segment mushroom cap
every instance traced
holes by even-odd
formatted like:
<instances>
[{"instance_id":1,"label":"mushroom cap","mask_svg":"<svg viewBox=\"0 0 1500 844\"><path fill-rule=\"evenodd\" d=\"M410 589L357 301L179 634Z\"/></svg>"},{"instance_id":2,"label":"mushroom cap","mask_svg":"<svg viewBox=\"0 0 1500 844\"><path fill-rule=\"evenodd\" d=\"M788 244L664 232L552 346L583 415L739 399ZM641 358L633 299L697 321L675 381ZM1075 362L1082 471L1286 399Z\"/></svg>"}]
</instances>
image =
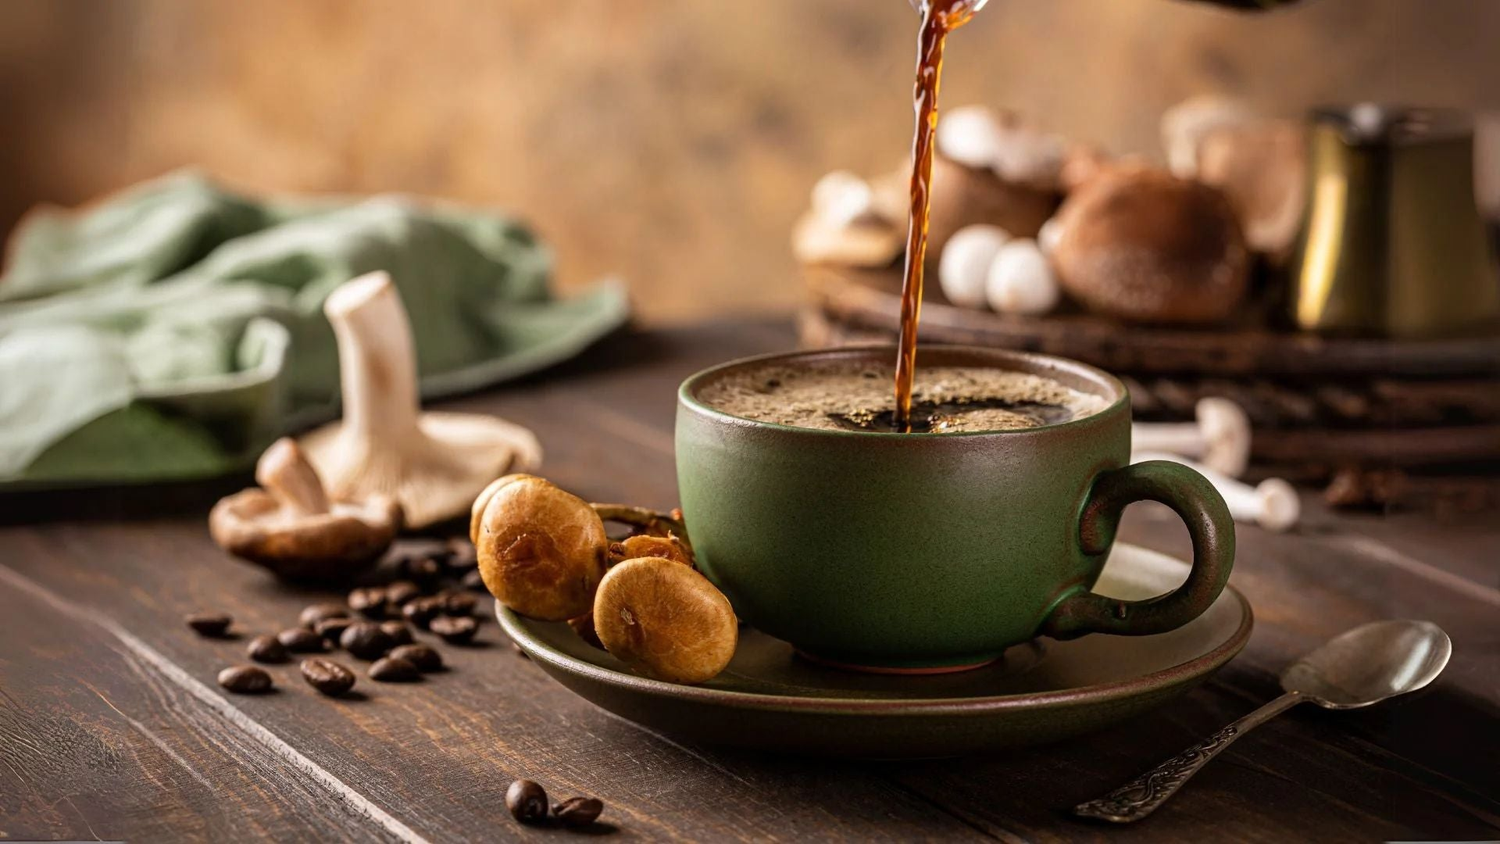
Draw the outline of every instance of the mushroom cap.
<instances>
[{"instance_id":1,"label":"mushroom cap","mask_svg":"<svg viewBox=\"0 0 1500 844\"><path fill-rule=\"evenodd\" d=\"M1305 205L1307 162L1306 129L1300 122L1288 120L1265 120L1248 124L1215 128L1198 142L1197 161L1198 179L1223 189L1238 210L1249 246L1281 263L1290 255L1300 227Z\"/></svg>"},{"instance_id":2,"label":"mushroom cap","mask_svg":"<svg viewBox=\"0 0 1500 844\"><path fill-rule=\"evenodd\" d=\"M607 650L634 670L660 680L691 684L705 682L720 673L729 663L737 647L738 623L728 599L702 575L685 565L664 558L646 557L624 561L611 569L600 584L593 611L595 631Z\"/></svg>"},{"instance_id":3,"label":"mushroom cap","mask_svg":"<svg viewBox=\"0 0 1500 844\"><path fill-rule=\"evenodd\" d=\"M1034 237L1058 206L1060 195L1056 190L1006 181L993 170L967 167L938 154L934 158L930 190L928 242L928 263L935 266L950 238L960 230L976 224L987 224L1000 227L1014 237Z\"/></svg>"},{"instance_id":4,"label":"mushroom cap","mask_svg":"<svg viewBox=\"0 0 1500 844\"><path fill-rule=\"evenodd\" d=\"M938 267L938 279L943 293L950 303L964 307L981 308L986 304L986 281L990 268L1001 249L1010 239L1009 234L997 226L981 224L967 227L955 233L944 246Z\"/></svg>"},{"instance_id":5,"label":"mushroom cap","mask_svg":"<svg viewBox=\"0 0 1500 844\"><path fill-rule=\"evenodd\" d=\"M1300 517L1300 499L1294 487L1288 482L1279 478L1268 478L1255 487L1261 503L1261 512L1257 522L1261 527L1274 532L1285 532L1296 525Z\"/></svg>"},{"instance_id":6,"label":"mushroom cap","mask_svg":"<svg viewBox=\"0 0 1500 844\"><path fill-rule=\"evenodd\" d=\"M1057 236L1050 255L1063 289L1091 310L1132 321L1170 323L1202 323L1222 320L1234 312L1247 293L1250 256L1233 207L1221 190L1150 168L1115 169L1093 178L1068 197L1056 216Z\"/></svg>"},{"instance_id":7,"label":"mushroom cap","mask_svg":"<svg viewBox=\"0 0 1500 844\"><path fill-rule=\"evenodd\" d=\"M535 469L541 463L541 448L534 434L524 427L487 415L438 412L423 412L417 419L418 434L400 443L375 443L354 433L341 422L324 426L302 437L300 444L327 488L330 497L336 500L360 500L387 495L400 503L408 528L419 529L469 513L477 495L498 476Z\"/></svg>"},{"instance_id":8,"label":"mushroom cap","mask_svg":"<svg viewBox=\"0 0 1500 844\"><path fill-rule=\"evenodd\" d=\"M588 503L541 478L527 477L505 484L493 493L480 516L476 552L478 566L485 585L501 604L524 616L540 620L561 621L577 617L589 611L598 585L605 572L609 542L602 519Z\"/></svg>"},{"instance_id":9,"label":"mushroom cap","mask_svg":"<svg viewBox=\"0 0 1500 844\"><path fill-rule=\"evenodd\" d=\"M469 536L471 544L478 545L481 519L485 509L495 494L501 489L511 483L526 478L534 478L535 476L523 473L514 473L498 478L492 482L474 499L471 509Z\"/></svg>"},{"instance_id":10,"label":"mushroom cap","mask_svg":"<svg viewBox=\"0 0 1500 844\"><path fill-rule=\"evenodd\" d=\"M211 535L219 545L235 555L270 569L277 575L291 580L328 581L345 579L368 567L390 546L401 523L401 507L389 497L376 497L359 504L335 503L326 513L306 513L285 505L264 489L250 488L221 499L211 511L209 522Z\"/></svg>"}]
</instances>

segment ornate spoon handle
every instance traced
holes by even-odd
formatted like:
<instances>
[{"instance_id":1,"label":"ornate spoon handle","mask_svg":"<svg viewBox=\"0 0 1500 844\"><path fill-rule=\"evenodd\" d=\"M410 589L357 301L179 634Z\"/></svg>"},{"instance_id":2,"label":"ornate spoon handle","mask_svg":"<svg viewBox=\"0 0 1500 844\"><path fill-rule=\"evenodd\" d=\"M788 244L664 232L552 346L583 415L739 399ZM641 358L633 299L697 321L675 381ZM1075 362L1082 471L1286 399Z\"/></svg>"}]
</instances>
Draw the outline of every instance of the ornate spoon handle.
<instances>
[{"instance_id":1,"label":"ornate spoon handle","mask_svg":"<svg viewBox=\"0 0 1500 844\"><path fill-rule=\"evenodd\" d=\"M1305 699L1298 692L1288 692L1239 719L1103 797L1077 805L1073 810L1076 815L1121 824L1137 821L1152 813L1183 786L1188 779L1241 735Z\"/></svg>"}]
</instances>

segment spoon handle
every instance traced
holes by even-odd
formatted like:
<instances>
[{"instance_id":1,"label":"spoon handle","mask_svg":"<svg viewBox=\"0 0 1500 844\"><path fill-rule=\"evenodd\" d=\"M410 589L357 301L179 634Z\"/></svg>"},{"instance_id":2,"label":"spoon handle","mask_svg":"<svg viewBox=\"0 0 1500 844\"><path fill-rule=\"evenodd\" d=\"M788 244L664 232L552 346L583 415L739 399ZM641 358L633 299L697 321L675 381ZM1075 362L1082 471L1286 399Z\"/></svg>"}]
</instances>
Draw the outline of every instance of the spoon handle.
<instances>
[{"instance_id":1,"label":"spoon handle","mask_svg":"<svg viewBox=\"0 0 1500 844\"><path fill-rule=\"evenodd\" d=\"M1298 692L1287 692L1104 796L1075 806L1073 811L1078 816L1123 824L1140 820L1153 812L1182 787L1191 776L1243 734L1304 699Z\"/></svg>"}]
</instances>

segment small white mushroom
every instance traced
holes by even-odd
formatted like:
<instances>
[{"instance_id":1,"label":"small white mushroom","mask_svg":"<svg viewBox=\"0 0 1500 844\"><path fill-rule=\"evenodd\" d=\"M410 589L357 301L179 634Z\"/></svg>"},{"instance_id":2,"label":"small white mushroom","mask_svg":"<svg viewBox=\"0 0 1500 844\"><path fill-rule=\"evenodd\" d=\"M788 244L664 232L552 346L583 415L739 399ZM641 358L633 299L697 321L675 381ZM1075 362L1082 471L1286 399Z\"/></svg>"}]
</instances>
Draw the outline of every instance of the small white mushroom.
<instances>
[{"instance_id":1,"label":"small white mushroom","mask_svg":"<svg viewBox=\"0 0 1500 844\"><path fill-rule=\"evenodd\" d=\"M873 212L873 193L870 184L854 173L840 170L831 172L822 177L812 188L812 209L826 222L837 225L850 225Z\"/></svg>"},{"instance_id":2,"label":"small white mushroom","mask_svg":"<svg viewBox=\"0 0 1500 844\"><path fill-rule=\"evenodd\" d=\"M870 183L848 171L834 171L821 178L812 189L811 207L793 226L792 249L799 261L808 264L831 264L859 267L878 267L888 265L902 252L905 230L877 210L877 197Z\"/></svg>"},{"instance_id":3,"label":"small white mushroom","mask_svg":"<svg viewBox=\"0 0 1500 844\"><path fill-rule=\"evenodd\" d=\"M947 158L957 163L977 169L991 169L998 159L1003 141L1003 132L1001 120L994 111L984 106L970 105L952 109L944 113L940 118L936 134L937 149Z\"/></svg>"},{"instance_id":4,"label":"small white mushroom","mask_svg":"<svg viewBox=\"0 0 1500 844\"><path fill-rule=\"evenodd\" d=\"M1203 475L1223 497L1231 514L1236 520L1254 523L1270 531L1284 532L1294 527L1300 519L1300 499L1294 487L1284 479L1270 478L1253 487L1203 465L1197 464L1179 455L1163 452L1133 451L1132 463L1160 460L1178 463L1193 469Z\"/></svg>"},{"instance_id":5,"label":"small white mushroom","mask_svg":"<svg viewBox=\"0 0 1500 844\"><path fill-rule=\"evenodd\" d=\"M955 305L974 308L986 307L986 287L990 269L1001 249L1011 237L1001 227L985 224L976 224L964 228L955 233L944 246L938 269L940 286L947 299Z\"/></svg>"},{"instance_id":6,"label":"small white mushroom","mask_svg":"<svg viewBox=\"0 0 1500 844\"><path fill-rule=\"evenodd\" d=\"M338 347L344 420L312 431L299 441L334 500L362 500L381 494L401 502L407 526L418 529L469 513L476 495L498 476L535 469L542 459L540 446L530 430L488 415L433 412L421 412L411 327L395 287L387 273L376 272L348 281L328 295L323 308L333 327Z\"/></svg>"},{"instance_id":7,"label":"small white mushroom","mask_svg":"<svg viewBox=\"0 0 1500 844\"><path fill-rule=\"evenodd\" d=\"M1132 427L1132 448L1139 451L1166 452L1200 460L1215 471L1234 477L1242 475L1248 465L1251 445L1251 427L1248 417L1239 405L1226 398L1208 397L1200 400L1195 407L1196 422L1187 423L1135 423Z\"/></svg>"},{"instance_id":8,"label":"small white mushroom","mask_svg":"<svg viewBox=\"0 0 1500 844\"><path fill-rule=\"evenodd\" d=\"M1017 239L1004 244L999 250L990 266L986 282L986 297L991 307L998 313L1035 315L1047 313L1055 307L1060 297L1059 286L1046 257L1035 242L1029 239Z\"/></svg>"},{"instance_id":9,"label":"small white mushroom","mask_svg":"<svg viewBox=\"0 0 1500 844\"><path fill-rule=\"evenodd\" d=\"M1044 254L1050 255L1062 236L1062 226L1054 216L1043 224L1037 235L1037 244Z\"/></svg>"}]
</instances>

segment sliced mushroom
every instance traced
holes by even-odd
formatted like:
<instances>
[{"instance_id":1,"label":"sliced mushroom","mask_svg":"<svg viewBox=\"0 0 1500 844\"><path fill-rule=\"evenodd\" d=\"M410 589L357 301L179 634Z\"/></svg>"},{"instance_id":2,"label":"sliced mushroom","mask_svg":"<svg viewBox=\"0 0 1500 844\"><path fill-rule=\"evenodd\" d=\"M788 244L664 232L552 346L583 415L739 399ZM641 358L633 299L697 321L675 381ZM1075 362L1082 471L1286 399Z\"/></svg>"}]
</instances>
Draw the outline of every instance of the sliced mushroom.
<instances>
[{"instance_id":1,"label":"sliced mushroom","mask_svg":"<svg viewBox=\"0 0 1500 844\"><path fill-rule=\"evenodd\" d=\"M311 432L300 442L336 500L357 500L385 494L400 501L409 527L419 529L468 513L477 494L499 475L533 469L540 463L541 449L534 435L526 429L491 416L420 411L414 347L408 318L388 273L376 272L345 282L325 299L324 310L334 328L339 352L344 420Z\"/></svg>"},{"instance_id":2,"label":"sliced mushroom","mask_svg":"<svg viewBox=\"0 0 1500 844\"><path fill-rule=\"evenodd\" d=\"M1166 323L1207 323L1225 319L1237 309L1247 293L1250 256L1233 205L1220 189L1151 168L1128 168L1102 173L1071 194L1055 218L1056 230L1050 257L1063 290L1090 310L1132 321Z\"/></svg>"},{"instance_id":3,"label":"sliced mushroom","mask_svg":"<svg viewBox=\"0 0 1500 844\"><path fill-rule=\"evenodd\" d=\"M475 542L478 567L485 585L501 604L524 616L541 620L559 621L575 618L589 611L606 566L609 544L602 519L590 504L541 478L522 477L500 486L490 495L479 516Z\"/></svg>"},{"instance_id":4,"label":"sliced mushroom","mask_svg":"<svg viewBox=\"0 0 1500 844\"><path fill-rule=\"evenodd\" d=\"M593 611L595 632L607 651L635 671L660 680L690 684L703 683L720 673L733 657L737 643L738 623L729 601L704 576L686 566L665 558L646 557L625 561L613 567L601 582Z\"/></svg>"},{"instance_id":5,"label":"sliced mushroom","mask_svg":"<svg viewBox=\"0 0 1500 844\"><path fill-rule=\"evenodd\" d=\"M1266 120L1243 125L1215 129L1202 138L1198 146L1198 178L1225 191L1239 212L1248 245L1280 265L1289 256L1300 227L1306 199L1306 130L1300 122L1285 120Z\"/></svg>"},{"instance_id":6,"label":"sliced mushroom","mask_svg":"<svg viewBox=\"0 0 1500 844\"><path fill-rule=\"evenodd\" d=\"M390 546L401 523L401 506L390 496L373 496L358 502L330 501L321 481L295 441L285 437L271 446L257 462L256 478L261 487L247 489L223 499L212 509L209 520L211 535L218 544L232 554L265 567L286 579L328 581L345 579L366 568Z\"/></svg>"}]
</instances>

